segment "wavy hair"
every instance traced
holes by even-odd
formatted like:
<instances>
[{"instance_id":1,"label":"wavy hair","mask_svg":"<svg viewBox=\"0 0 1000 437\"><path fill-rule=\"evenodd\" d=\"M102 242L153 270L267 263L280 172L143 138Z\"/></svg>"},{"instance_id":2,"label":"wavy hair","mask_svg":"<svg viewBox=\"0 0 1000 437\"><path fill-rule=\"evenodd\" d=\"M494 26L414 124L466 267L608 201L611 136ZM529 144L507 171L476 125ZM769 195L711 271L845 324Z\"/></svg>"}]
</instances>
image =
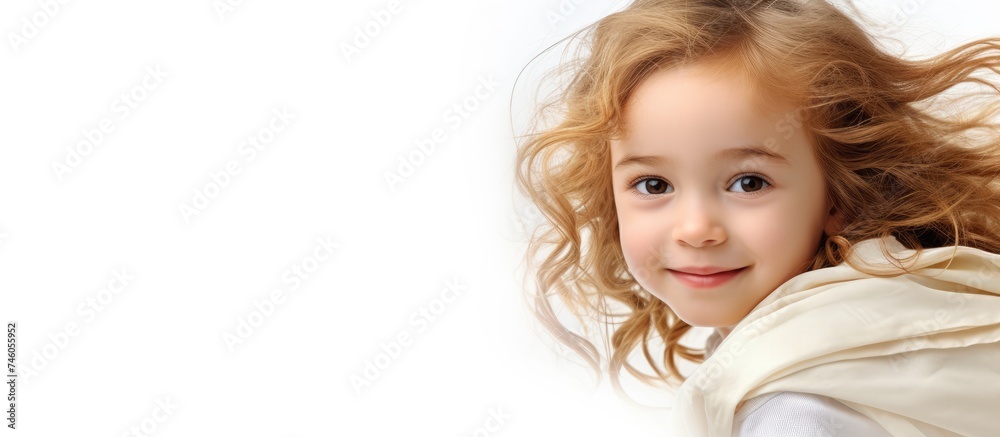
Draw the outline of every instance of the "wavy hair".
<instances>
[{"instance_id":1,"label":"wavy hair","mask_svg":"<svg viewBox=\"0 0 1000 437\"><path fill-rule=\"evenodd\" d=\"M609 140L622 131L626 102L639 83L653 72L691 63L710 64L738 74L760 94L796 103L804 111L803 127L813 140L832 202L842 216L843 230L820 240L810 270L849 262L850 246L862 240L892 236L911 249L964 245L1000 254L1000 89L1000 38L979 39L923 59L907 59L879 46L855 17L824 0L639 0L570 36L583 41L573 58L550 71L548 78L567 77L534 113L535 124L518 141L515 180L518 188L546 218L532 235L525 253L536 290L525 294L535 316L558 341L583 358L600 379L604 359L590 339L564 326L552 304L556 298L579 318L588 316L612 330L608 372L619 394L622 368L646 383L664 382L673 385L683 381L676 358L703 363L706 351L679 343L690 327L663 302L642 288L627 268L622 250L611 182ZM639 346L653 373L644 373L629 362L629 355ZM653 358L652 341L659 341L663 353Z\"/></svg>"}]
</instances>

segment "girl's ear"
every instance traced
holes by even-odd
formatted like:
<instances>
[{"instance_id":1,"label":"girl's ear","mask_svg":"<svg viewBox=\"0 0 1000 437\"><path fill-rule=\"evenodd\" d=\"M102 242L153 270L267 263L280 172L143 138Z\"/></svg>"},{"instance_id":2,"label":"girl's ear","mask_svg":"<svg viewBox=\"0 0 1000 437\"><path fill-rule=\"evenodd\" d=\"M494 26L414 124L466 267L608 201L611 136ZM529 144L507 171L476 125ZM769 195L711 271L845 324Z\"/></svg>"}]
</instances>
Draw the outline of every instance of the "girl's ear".
<instances>
[{"instance_id":1,"label":"girl's ear","mask_svg":"<svg viewBox=\"0 0 1000 437\"><path fill-rule=\"evenodd\" d=\"M836 235L844 228L843 215L835 206L831 206L829 211L824 229L824 233L828 236Z\"/></svg>"}]
</instances>

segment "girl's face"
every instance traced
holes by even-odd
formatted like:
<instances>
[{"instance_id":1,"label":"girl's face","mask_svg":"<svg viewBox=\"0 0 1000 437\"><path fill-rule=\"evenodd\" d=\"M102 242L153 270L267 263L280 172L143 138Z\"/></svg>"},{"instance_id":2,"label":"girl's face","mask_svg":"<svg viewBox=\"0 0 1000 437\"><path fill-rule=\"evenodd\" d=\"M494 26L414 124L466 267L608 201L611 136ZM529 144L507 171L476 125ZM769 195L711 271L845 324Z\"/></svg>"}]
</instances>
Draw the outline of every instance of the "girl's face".
<instances>
[{"instance_id":1,"label":"girl's face","mask_svg":"<svg viewBox=\"0 0 1000 437\"><path fill-rule=\"evenodd\" d=\"M665 302L681 319L693 326L717 327L724 335L764 298L785 281L807 270L816 252L823 232L834 233L837 228L818 161L795 106L772 105L765 113L754 109L749 89L736 79L710 75L703 66L693 65L655 73L638 85L626 108L627 135L611 141L612 182L623 252L630 272L644 288Z\"/></svg>"}]
</instances>

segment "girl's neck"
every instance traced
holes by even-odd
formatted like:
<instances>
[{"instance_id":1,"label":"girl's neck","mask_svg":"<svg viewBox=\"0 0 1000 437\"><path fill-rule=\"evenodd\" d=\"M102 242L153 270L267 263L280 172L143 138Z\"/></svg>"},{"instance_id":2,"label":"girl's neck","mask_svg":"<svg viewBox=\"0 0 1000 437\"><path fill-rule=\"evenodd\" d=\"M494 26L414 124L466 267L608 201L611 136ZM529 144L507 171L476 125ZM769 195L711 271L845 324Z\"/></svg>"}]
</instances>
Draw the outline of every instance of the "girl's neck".
<instances>
[{"instance_id":1,"label":"girl's neck","mask_svg":"<svg viewBox=\"0 0 1000 437\"><path fill-rule=\"evenodd\" d=\"M717 327L716 330L720 336L720 340L724 340L730 333L732 329L733 328L728 326L726 327Z\"/></svg>"}]
</instances>

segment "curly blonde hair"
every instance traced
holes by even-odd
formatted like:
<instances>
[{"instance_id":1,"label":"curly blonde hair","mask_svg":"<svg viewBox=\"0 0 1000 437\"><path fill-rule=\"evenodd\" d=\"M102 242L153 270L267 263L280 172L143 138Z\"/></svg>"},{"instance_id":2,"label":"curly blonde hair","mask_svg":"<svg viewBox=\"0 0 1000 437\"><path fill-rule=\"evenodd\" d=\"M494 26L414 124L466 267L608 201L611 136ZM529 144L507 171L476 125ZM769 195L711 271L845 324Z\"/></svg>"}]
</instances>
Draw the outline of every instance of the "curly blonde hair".
<instances>
[{"instance_id":1,"label":"curly blonde hair","mask_svg":"<svg viewBox=\"0 0 1000 437\"><path fill-rule=\"evenodd\" d=\"M760 94L797 103L804 111L803 126L814 141L832 201L844 219L842 231L821 239L809 270L833 266L848 261L851 246L862 240L892 236L911 249L964 245L1000 254L1000 101L996 75L1000 73L1000 37L973 41L925 59L911 60L887 53L849 13L821 0L639 0L573 35L584 41L575 57L550 72L551 77L570 77L535 114L536 127L521 139L517 152L516 186L546 218L529 241L526 257L538 291L526 294L536 317L558 341L583 358L600 378L603 357L591 341L560 323L552 302L556 297L577 316L589 316L613 329L609 373L619 394L621 368L646 383L663 382L673 385L686 379L677 368L677 357L699 363L705 361L704 348L691 348L678 342L691 328L663 302L642 288L627 268L622 250L611 181L609 139L621 132L625 103L641 81L655 71L692 63L711 63L742 75ZM627 357L639 345L654 374L642 373ZM655 358L649 344L655 339L663 343L662 356ZM557 120L553 127L537 128L544 120ZM616 305L628 311L610 311Z\"/></svg>"}]
</instances>

